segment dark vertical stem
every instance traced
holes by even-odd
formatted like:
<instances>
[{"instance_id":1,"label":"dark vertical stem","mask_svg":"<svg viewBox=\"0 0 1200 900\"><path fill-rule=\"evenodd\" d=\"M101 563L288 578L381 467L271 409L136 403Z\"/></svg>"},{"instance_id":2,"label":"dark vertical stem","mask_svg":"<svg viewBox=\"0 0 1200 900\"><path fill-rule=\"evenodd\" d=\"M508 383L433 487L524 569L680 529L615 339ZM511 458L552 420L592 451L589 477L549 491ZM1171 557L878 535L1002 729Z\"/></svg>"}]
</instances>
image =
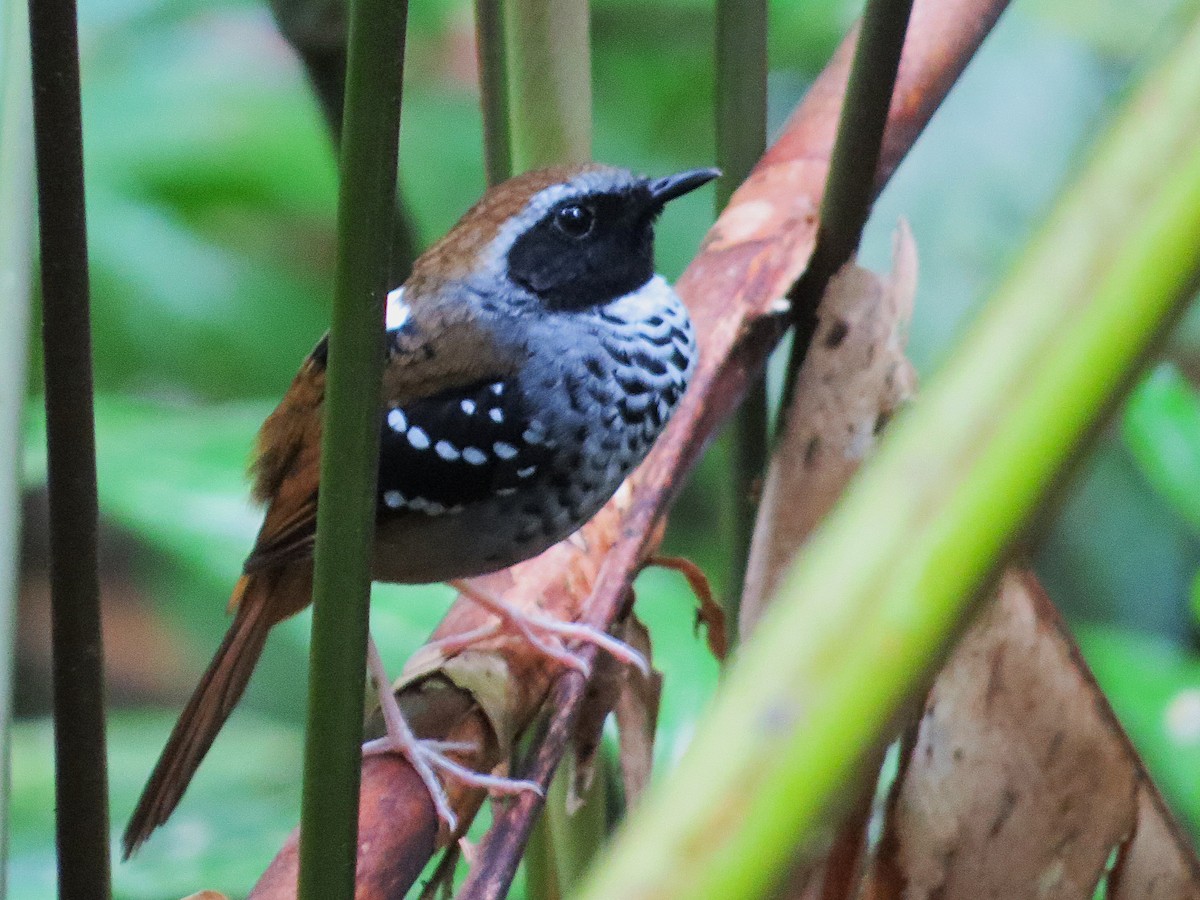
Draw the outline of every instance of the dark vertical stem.
<instances>
[{"instance_id":1,"label":"dark vertical stem","mask_svg":"<svg viewBox=\"0 0 1200 900\"><path fill-rule=\"evenodd\" d=\"M314 602L300 846L299 896L305 900L350 900L354 895L366 645L380 417L378 405L383 357L383 296L387 287L394 215L397 154L407 3L403 0L351 0L338 219L338 257L325 398L325 420L315 557Z\"/></svg>"},{"instance_id":2,"label":"dark vertical stem","mask_svg":"<svg viewBox=\"0 0 1200 900\"><path fill-rule=\"evenodd\" d=\"M77 25L74 0L31 0L30 20L36 165L39 203L50 526L58 875L59 898L102 898L110 895L106 748L105 744L103 666L97 552L98 511L93 408L92 366Z\"/></svg>"},{"instance_id":3,"label":"dark vertical stem","mask_svg":"<svg viewBox=\"0 0 1200 900\"><path fill-rule=\"evenodd\" d=\"M859 33L821 208L821 222L816 249L806 272L791 294L795 307L796 332L782 404L786 410L794 388L795 379L816 326L817 305L830 277L855 253L877 189L876 178L883 137L912 6L912 0L867 0Z\"/></svg>"},{"instance_id":4,"label":"dark vertical stem","mask_svg":"<svg viewBox=\"0 0 1200 900\"><path fill-rule=\"evenodd\" d=\"M484 142L484 157L487 182L490 187L512 176L511 139L509 124L508 85L503 24L503 0L475 0L476 41Z\"/></svg>"},{"instance_id":5,"label":"dark vertical stem","mask_svg":"<svg viewBox=\"0 0 1200 900\"><path fill-rule=\"evenodd\" d=\"M767 5L765 0L718 0L716 7L716 140L717 162L724 174L717 182L717 212L723 210L734 190L748 175L765 150L767 119ZM731 641L735 641L742 587L757 510L759 485L766 464L768 416L765 378L760 378L749 390L732 423L731 484L734 512L734 529L731 564L727 585L726 620Z\"/></svg>"}]
</instances>

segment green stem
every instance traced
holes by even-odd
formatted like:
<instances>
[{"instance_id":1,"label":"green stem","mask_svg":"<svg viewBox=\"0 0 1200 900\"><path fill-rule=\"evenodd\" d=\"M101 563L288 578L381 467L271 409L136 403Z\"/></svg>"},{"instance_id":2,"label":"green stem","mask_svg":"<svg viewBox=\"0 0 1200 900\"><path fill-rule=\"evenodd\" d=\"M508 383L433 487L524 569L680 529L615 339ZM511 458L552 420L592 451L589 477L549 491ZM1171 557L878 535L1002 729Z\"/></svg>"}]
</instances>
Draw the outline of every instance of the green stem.
<instances>
[{"instance_id":1,"label":"green stem","mask_svg":"<svg viewBox=\"0 0 1200 900\"><path fill-rule=\"evenodd\" d=\"M0 286L0 320L6 324L0 330L0 797L9 797L9 756L21 507L20 440L26 386L33 224L31 95L27 8L22 2L7 5L0 37L5 70L0 81ZM0 886L7 883L8 803L0 809Z\"/></svg>"},{"instance_id":2,"label":"green stem","mask_svg":"<svg viewBox=\"0 0 1200 900\"><path fill-rule=\"evenodd\" d=\"M485 168L488 186L496 185L512 175L511 138L509 130L508 85L506 66L503 21L504 13L502 0L475 0L477 54L483 127Z\"/></svg>"},{"instance_id":3,"label":"green stem","mask_svg":"<svg viewBox=\"0 0 1200 900\"><path fill-rule=\"evenodd\" d=\"M546 815L542 814L534 824L522 858L525 877L525 900L561 900L563 894L559 881L554 842Z\"/></svg>"},{"instance_id":4,"label":"green stem","mask_svg":"<svg viewBox=\"0 0 1200 900\"><path fill-rule=\"evenodd\" d=\"M582 806L571 815L567 809L570 767L560 766L550 787L541 819L547 823L552 842L558 882L564 893L574 892L587 868L606 838L606 807L607 759L601 747L595 762L595 771Z\"/></svg>"},{"instance_id":5,"label":"green stem","mask_svg":"<svg viewBox=\"0 0 1200 900\"><path fill-rule=\"evenodd\" d=\"M347 79L338 216L339 241L334 305L330 332L314 579L314 603L301 826L299 896L305 900L350 900L354 895L365 660L379 434L379 399L383 354L383 296L387 287L395 198L397 149L407 6L406 0L352 0L350 17Z\"/></svg>"},{"instance_id":6,"label":"green stem","mask_svg":"<svg viewBox=\"0 0 1200 900\"><path fill-rule=\"evenodd\" d=\"M923 397L891 425L879 448L785 578L777 601L748 640L682 762L636 812L581 896L588 898L760 897L797 849L810 851L864 754L892 727L899 709L921 686L1019 535L1033 526L1050 495L1139 370L1149 352L1200 285L1200 95L1200 26L1198 21L1172 56L1139 92L1037 241Z\"/></svg>"},{"instance_id":7,"label":"green stem","mask_svg":"<svg viewBox=\"0 0 1200 900\"><path fill-rule=\"evenodd\" d=\"M111 890L108 838L108 811L101 618L97 556L98 512L93 400L92 363L77 20L74 0L35 0L29 5L43 308L43 330L50 514L51 581L58 873L59 898L107 898Z\"/></svg>"},{"instance_id":8,"label":"green stem","mask_svg":"<svg viewBox=\"0 0 1200 900\"><path fill-rule=\"evenodd\" d=\"M787 410L798 374L816 326L817 307L829 278L856 252L876 191L876 180L882 142L913 0L867 0L831 159L827 183L821 207L821 221L817 244L806 272L792 293L796 330L781 407Z\"/></svg>"},{"instance_id":9,"label":"green stem","mask_svg":"<svg viewBox=\"0 0 1200 900\"><path fill-rule=\"evenodd\" d=\"M718 213L725 207L734 190L744 181L766 149L767 108L767 3L763 0L718 0L716 7L716 107L715 114L717 163L724 173L717 183L716 209ZM734 512L733 550L727 590L726 617L731 642L735 642L742 588L757 511L758 486L766 465L767 453L768 409L765 378L756 380L736 413L732 428L731 487Z\"/></svg>"},{"instance_id":10,"label":"green stem","mask_svg":"<svg viewBox=\"0 0 1200 900\"><path fill-rule=\"evenodd\" d=\"M591 85L588 0L509 0L504 5L504 30L507 47L513 170L519 172L550 165L581 163L591 159Z\"/></svg>"}]
</instances>

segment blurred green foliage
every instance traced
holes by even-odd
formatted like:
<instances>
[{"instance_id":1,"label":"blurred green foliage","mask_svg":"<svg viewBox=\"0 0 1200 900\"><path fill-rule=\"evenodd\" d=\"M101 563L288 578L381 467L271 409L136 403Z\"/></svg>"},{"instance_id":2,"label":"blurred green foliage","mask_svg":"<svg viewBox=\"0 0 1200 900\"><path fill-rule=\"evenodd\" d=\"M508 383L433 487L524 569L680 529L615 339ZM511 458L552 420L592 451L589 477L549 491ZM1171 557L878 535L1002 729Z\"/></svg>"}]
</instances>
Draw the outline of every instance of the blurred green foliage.
<instances>
[{"instance_id":1,"label":"blurred green foliage","mask_svg":"<svg viewBox=\"0 0 1200 900\"><path fill-rule=\"evenodd\" d=\"M256 427L325 328L334 248L335 158L299 63L256 0L81 0L86 142L93 274L99 467L103 515L143 542L140 583L152 600L179 667L197 676L226 626L223 605L258 523L242 476ZM931 125L878 206L863 248L868 264L883 265L895 218L908 216L921 249L922 277L912 335L912 356L924 373L935 368L1050 205L1141 63L1164 41L1186 0L1155 0L1132 16L1119 0L1031 2L1017 2ZM1167 793L1191 824L1199 824L1200 664L1189 605L1200 556L1200 412L1190 361L1200 357L1200 329L1189 323L1167 349L1179 367L1161 369L1143 385L1065 495L1061 512L1036 541L1035 560L1051 594L1077 624L1097 675ZM114 868L119 898L166 898L207 887L243 895L296 820L308 619L301 615L278 629L244 705L217 742L178 814L133 862ZM593 9L596 157L656 174L712 160L711 6L701 0L596 0ZM423 244L443 233L483 189L480 127L474 90L469 3L413 0L401 141L401 187ZM657 753L665 766L681 752L716 681L716 667L692 632L691 597L678 575L651 570L639 580L639 611L651 627L667 685ZM48 725L32 719L16 729L9 896L17 900L53 896L52 795ZM776 131L858 10L849 0L777 1L771 4L771 129ZM110 729L114 840L175 716L180 698L166 689L158 711L119 711ZM725 571L722 446L699 469L673 518L668 545L716 573ZM372 628L394 672L437 622L451 598L448 589L380 587L372 611ZM674 203L659 229L659 267L672 278L682 270L711 219L710 194ZM31 399L25 470L31 486L42 480L41 419Z\"/></svg>"}]
</instances>

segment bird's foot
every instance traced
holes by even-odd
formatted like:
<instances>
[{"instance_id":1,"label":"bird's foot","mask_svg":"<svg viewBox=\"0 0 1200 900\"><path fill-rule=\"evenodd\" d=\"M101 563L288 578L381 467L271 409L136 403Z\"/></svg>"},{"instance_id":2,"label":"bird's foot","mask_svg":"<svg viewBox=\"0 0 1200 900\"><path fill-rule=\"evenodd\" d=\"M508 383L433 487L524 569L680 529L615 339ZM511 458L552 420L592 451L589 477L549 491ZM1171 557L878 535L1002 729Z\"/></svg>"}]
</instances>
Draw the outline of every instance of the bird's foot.
<instances>
[{"instance_id":1,"label":"bird's foot","mask_svg":"<svg viewBox=\"0 0 1200 900\"><path fill-rule=\"evenodd\" d=\"M542 796L543 792L537 782L499 777L477 772L453 760L447 753L476 750L474 746L468 743L418 739L412 731L397 703L374 639L368 639L368 665L377 689L387 735L363 744L363 755L375 755L385 753L400 753L408 760L429 792L439 818L453 834L457 829L457 819L438 773L449 776L466 785L500 794L518 794L529 790Z\"/></svg>"},{"instance_id":2,"label":"bird's foot","mask_svg":"<svg viewBox=\"0 0 1200 900\"><path fill-rule=\"evenodd\" d=\"M564 666L577 670L586 677L591 673L587 662L564 646L567 642L575 641L591 643L620 661L635 667L645 675L650 675L650 665L643 655L627 644L596 628L574 622L565 622L552 617L522 610L507 602L485 592L462 580L447 582L465 596L482 606L497 617L497 621L466 633L439 640L433 645L448 655L465 649L479 640L506 632L512 633L524 639L540 652Z\"/></svg>"}]
</instances>

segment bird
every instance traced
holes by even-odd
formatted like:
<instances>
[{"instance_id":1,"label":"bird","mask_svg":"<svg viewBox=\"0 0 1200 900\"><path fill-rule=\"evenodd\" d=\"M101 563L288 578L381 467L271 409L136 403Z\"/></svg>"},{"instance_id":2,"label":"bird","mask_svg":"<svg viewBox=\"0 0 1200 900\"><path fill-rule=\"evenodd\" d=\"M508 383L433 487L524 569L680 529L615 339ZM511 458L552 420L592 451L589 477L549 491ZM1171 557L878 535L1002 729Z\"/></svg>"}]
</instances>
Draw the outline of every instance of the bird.
<instances>
[{"instance_id":1,"label":"bird","mask_svg":"<svg viewBox=\"0 0 1200 900\"><path fill-rule=\"evenodd\" d=\"M404 284L386 294L379 451L372 574L374 580L407 584L446 582L463 587L463 580L529 559L575 532L605 504L652 447L686 389L697 360L697 341L686 307L654 263L654 223L666 204L719 177L719 169L698 168L655 179L599 163L533 170L491 187L448 233L418 258ZM253 497L265 506L264 520L228 604L234 620L168 739L124 833L127 859L174 810L208 749L245 689L272 627L311 603L328 335L307 356L279 404L261 426L251 467ZM367 655L389 730L381 748L402 753L414 763L451 831L455 822L434 769L482 787L505 790L537 789L532 783L470 773L413 737L402 719L372 640ZM466 587L466 592L549 653L555 628ZM591 638L621 655L624 645L598 632Z\"/></svg>"}]
</instances>

